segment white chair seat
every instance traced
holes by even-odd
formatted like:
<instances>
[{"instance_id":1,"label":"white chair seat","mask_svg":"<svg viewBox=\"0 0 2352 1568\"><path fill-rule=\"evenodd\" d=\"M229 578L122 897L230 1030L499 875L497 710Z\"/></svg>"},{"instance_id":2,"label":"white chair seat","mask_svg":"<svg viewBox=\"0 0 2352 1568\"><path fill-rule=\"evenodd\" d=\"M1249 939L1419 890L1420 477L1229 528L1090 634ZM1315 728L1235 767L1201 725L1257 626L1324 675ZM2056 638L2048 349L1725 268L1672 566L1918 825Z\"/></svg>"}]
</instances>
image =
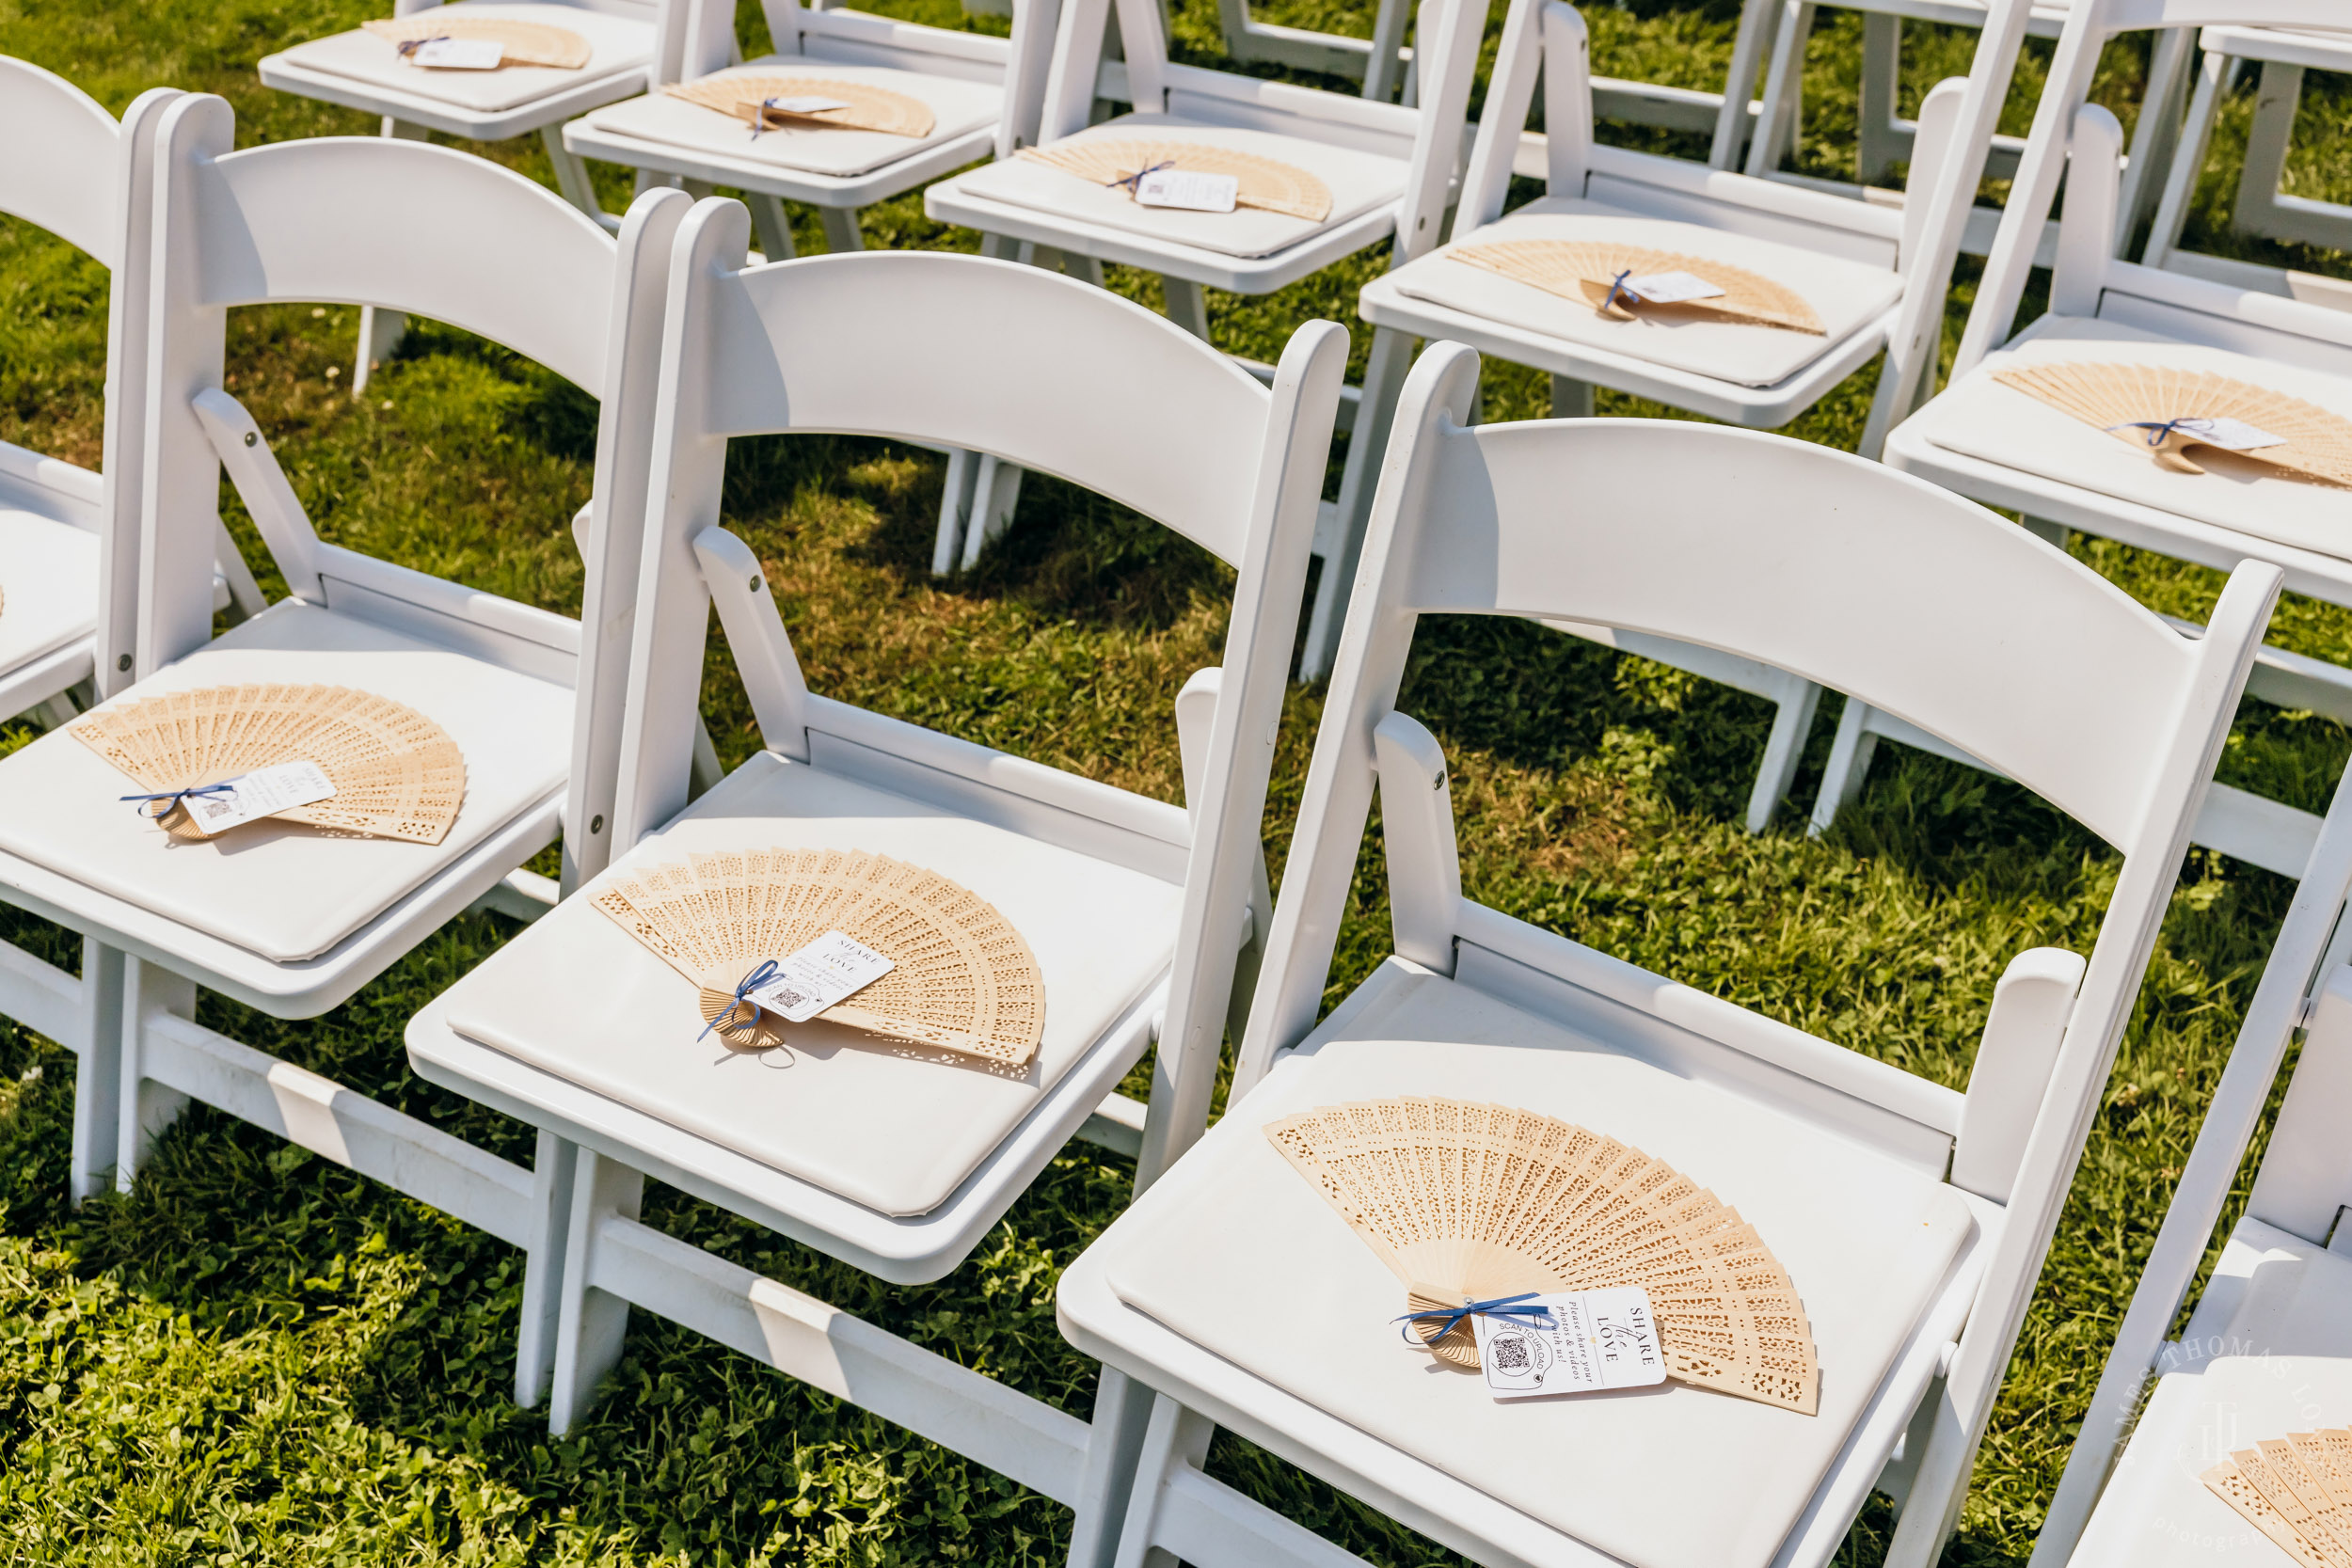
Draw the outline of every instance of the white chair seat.
<instances>
[{"instance_id":1,"label":"white chair seat","mask_svg":"<svg viewBox=\"0 0 2352 1568\"><path fill-rule=\"evenodd\" d=\"M93 634L99 593L99 538L92 531L25 511L0 508L0 674Z\"/></svg>"},{"instance_id":2,"label":"white chair seat","mask_svg":"<svg viewBox=\"0 0 2352 1568\"><path fill-rule=\"evenodd\" d=\"M289 65L446 103L456 108L485 113L511 110L614 74L645 70L653 58L657 40L653 24L571 6L481 0L453 0L448 11L471 17L528 21L560 27L580 36L592 48L589 62L578 70L511 64L493 71L435 70L407 64L393 41L360 29L294 45L274 57Z\"/></svg>"},{"instance_id":3,"label":"white chair seat","mask_svg":"<svg viewBox=\"0 0 2352 1568\"><path fill-rule=\"evenodd\" d=\"M1321 221L1249 208L1216 214L1139 206L1128 194L1026 157L1001 160L960 177L958 185L972 196L1232 257L1259 258L1288 249L1402 198L1408 170L1401 160L1298 137L1211 124L1161 113L1135 113L1118 117L1052 145L1062 146L1092 140L1164 139L1232 149L1291 165L1321 179L1331 192L1332 208Z\"/></svg>"},{"instance_id":4,"label":"white chair seat","mask_svg":"<svg viewBox=\"0 0 2352 1568\"><path fill-rule=\"evenodd\" d=\"M2109 321L2053 316L2039 321L2017 340L1957 380L1890 437L1889 460L1906 467L1930 446L2017 471L2022 478L2063 484L2337 559L2352 559L2352 491L2276 476L2260 463L2201 447L2196 459L2210 471L2189 475L2159 467L2144 450L1992 378L2004 366L2078 362L2147 363L2207 372L2280 390L2352 420L2352 379L2183 341Z\"/></svg>"},{"instance_id":5,"label":"white chair seat","mask_svg":"<svg viewBox=\"0 0 2352 1568\"><path fill-rule=\"evenodd\" d=\"M1641 1568L1759 1568L1772 1561L1931 1306L1957 1284L1955 1263L1976 1223L1962 1196L1921 1171L1457 985L1393 961L1284 1060L1073 1267L1101 1278L1120 1302L1259 1379L1584 1544ZM1361 1240L1262 1135L1263 1123L1315 1106L1409 1093L1526 1106L1606 1132L1675 1165L1736 1207L1787 1267L1809 1315L1820 1368L1818 1417L1674 1384L1605 1396L1497 1403L1475 1373L1451 1370L1399 1341L1403 1289ZM1064 1282L1061 1311L1077 1342L1119 1361L1120 1320L1085 1311L1089 1278ZM1554 1560L1597 1560L1570 1550L1550 1554Z\"/></svg>"},{"instance_id":6,"label":"white chair seat","mask_svg":"<svg viewBox=\"0 0 2352 1568\"><path fill-rule=\"evenodd\" d=\"M1876 323L1902 296L1903 279L1894 271L1705 226L1643 217L1581 198L1540 198L1379 279L1378 288L1574 344L1748 387L1772 387L1786 381ZM1451 257L1461 246L1531 240L1579 241L1630 245L1729 262L1789 288L1805 299L1822 322L1823 335L1759 325L1645 316L1629 322L1605 319L1594 308Z\"/></svg>"},{"instance_id":7,"label":"white chair seat","mask_svg":"<svg viewBox=\"0 0 2352 1568\"><path fill-rule=\"evenodd\" d=\"M787 1027L787 1048L757 1055L736 1053L702 1031L695 987L593 906L594 882L455 985L443 1006L452 1031L888 1216L921 1215L937 1208L1166 974L1173 954L1182 893L1177 885L812 767L760 753L608 872L722 848L787 846L869 850L925 866L965 885L996 906L1030 943L1048 999L1042 1041L1027 1068L1011 1071L954 1053L916 1048L821 1021Z\"/></svg>"},{"instance_id":8,"label":"white chair seat","mask_svg":"<svg viewBox=\"0 0 2352 1568\"><path fill-rule=\"evenodd\" d=\"M12 803L0 826L0 847L45 870L279 963L296 963L324 953L564 784L574 704L572 690L437 647L354 617L287 599L131 689L118 702L135 701L169 690L258 681L352 686L409 705L441 724L465 755L468 793L457 819L439 846L371 837L333 835L298 824L253 823L212 845L173 841L118 798L140 787L73 736L51 733L0 762L0 794Z\"/></svg>"},{"instance_id":9,"label":"white chair seat","mask_svg":"<svg viewBox=\"0 0 2352 1568\"><path fill-rule=\"evenodd\" d=\"M2074 1568L2213 1568L2218 1564L2289 1563L2288 1556L2201 1481L2202 1473L2235 1451L2296 1432L2352 1424L2352 1258L2333 1254L2283 1231L2247 1218L2238 1225L2187 1334L2164 1365L2186 1365L2163 1376L2150 1398L2073 1559Z\"/></svg>"},{"instance_id":10,"label":"white chair seat","mask_svg":"<svg viewBox=\"0 0 2352 1568\"><path fill-rule=\"evenodd\" d=\"M935 115L932 132L920 137L847 129L794 128L766 130L755 137L743 121L660 91L600 109L584 118L595 130L740 161L839 177L862 174L994 123L1001 113L1002 92L996 85L899 70L842 65L799 57L768 56L738 70L715 72L715 78L784 72L882 87L922 102Z\"/></svg>"}]
</instances>

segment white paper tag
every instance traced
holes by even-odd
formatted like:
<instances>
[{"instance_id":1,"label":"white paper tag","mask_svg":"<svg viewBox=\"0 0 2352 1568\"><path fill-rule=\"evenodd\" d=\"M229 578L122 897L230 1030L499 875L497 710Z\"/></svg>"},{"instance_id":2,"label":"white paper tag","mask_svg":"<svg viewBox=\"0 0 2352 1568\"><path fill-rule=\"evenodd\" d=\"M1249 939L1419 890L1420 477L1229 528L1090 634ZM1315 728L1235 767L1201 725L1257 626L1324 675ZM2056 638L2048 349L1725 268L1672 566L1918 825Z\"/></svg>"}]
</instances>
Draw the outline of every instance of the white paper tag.
<instances>
[{"instance_id":1,"label":"white paper tag","mask_svg":"<svg viewBox=\"0 0 2352 1568\"><path fill-rule=\"evenodd\" d=\"M807 1021L896 968L893 960L837 930L831 930L778 962L779 974L763 987L745 993L748 1000L793 1023Z\"/></svg>"},{"instance_id":2,"label":"white paper tag","mask_svg":"<svg viewBox=\"0 0 2352 1568\"><path fill-rule=\"evenodd\" d=\"M1238 178L1232 175L1173 169L1162 169L1145 173L1137 183L1136 198L1138 205L1217 213L1232 213L1237 204Z\"/></svg>"},{"instance_id":3,"label":"white paper tag","mask_svg":"<svg viewBox=\"0 0 2352 1568\"><path fill-rule=\"evenodd\" d=\"M503 46L498 40L449 38L437 38L422 41L405 56L411 64L430 69L477 70L496 70L503 64Z\"/></svg>"},{"instance_id":4,"label":"white paper tag","mask_svg":"<svg viewBox=\"0 0 2352 1568\"><path fill-rule=\"evenodd\" d=\"M2251 451L2286 444L2287 439L2234 419L2223 417L2180 419L2174 423L2183 437L2235 451Z\"/></svg>"},{"instance_id":5,"label":"white paper tag","mask_svg":"<svg viewBox=\"0 0 2352 1568\"><path fill-rule=\"evenodd\" d=\"M1666 1371L1647 1292L1637 1286L1541 1295L1519 1305L1549 1307L1549 1320L1478 1313L1471 1321L1486 1386L1497 1400L1512 1400L1653 1385L1664 1381Z\"/></svg>"},{"instance_id":6,"label":"white paper tag","mask_svg":"<svg viewBox=\"0 0 2352 1568\"><path fill-rule=\"evenodd\" d=\"M850 106L847 102L818 97L780 97L767 100L762 106L766 111L797 116L816 115L845 109Z\"/></svg>"},{"instance_id":7,"label":"white paper tag","mask_svg":"<svg viewBox=\"0 0 2352 1568\"><path fill-rule=\"evenodd\" d=\"M205 834L212 835L251 820L331 798L337 790L315 763L305 760L266 767L224 782L230 786L226 792L186 795L183 800L194 824Z\"/></svg>"},{"instance_id":8,"label":"white paper tag","mask_svg":"<svg viewBox=\"0 0 2352 1568\"><path fill-rule=\"evenodd\" d=\"M1725 293L1723 289L1687 271L1673 271L1664 273L1627 278L1624 287L1646 303L1670 304L1720 297Z\"/></svg>"}]
</instances>

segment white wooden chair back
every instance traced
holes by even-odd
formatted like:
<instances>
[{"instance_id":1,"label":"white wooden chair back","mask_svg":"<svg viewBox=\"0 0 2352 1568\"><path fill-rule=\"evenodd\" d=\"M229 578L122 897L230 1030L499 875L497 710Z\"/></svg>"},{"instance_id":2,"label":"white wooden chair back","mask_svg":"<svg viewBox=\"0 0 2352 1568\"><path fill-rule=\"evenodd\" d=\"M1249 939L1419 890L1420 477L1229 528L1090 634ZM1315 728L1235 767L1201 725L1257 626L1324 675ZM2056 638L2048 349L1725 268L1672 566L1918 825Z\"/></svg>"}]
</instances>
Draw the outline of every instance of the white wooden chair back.
<instances>
[{"instance_id":1,"label":"white wooden chair back","mask_svg":"<svg viewBox=\"0 0 2352 1568\"><path fill-rule=\"evenodd\" d=\"M2203 640L2185 638L2087 568L1973 503L1856 457L1772 436L1676 422L1578 420L1469 428L1479 362L1465 347L1438 344L1417 366L1400 404L1234 1086L1241 1094L1314 1024L1374 788L1379 778L1399 955L1509 998L1588 1014L1604 1036L1639 1037L1682 1070L1767 1095L1833 1130L1938 1172L2009 1210L1948 1384L1951 1402L1982 1427L2138 987L2203 793L2280 581L2276 567L2247 562L2230 578ZM2001 767L2123 850L2124 861L2087 971L2056 969L2038 1006L1996 1007L1956 1122L1946 1092L1888 1066L1598 955L1462 898L1443 758L1433 738L1393 708L1416 622L1422 613L1507 613L1565 619L1670 637L1779 666L1886 708Z\"/></svg>"},{"instance_id":2,"label":"white wooden chair back","mask_svg":"<svg viewBox=\"0 0 2352 1568\"><path fill-rule=\"evenodd\" d=\"M102 699L130 683L137 603L135 562L137 546L151 204L140 198L150 186L155 124L165 107L180 95L175 88L151 88L132 102L119 126L102 105L63 78L23 60L0 55L0 139L24 152L0 170L0 211L51 231L110 268L107 364L97 505L40 482L37 468L27 483L0 478L0 497L99 533L102 591L93 653L93 686Z\"/></svg>"},{"instance_id":3,"label":"white wooden chair back","mask_svg":"<svg viewBox=\"0 0 2352 1568\"><path fill-rule=\"evenodd\" d=\"M1486 0L1421 0L1415 22L1419 107L1410 107L1170 62L1164 12L1156 0L1063 0L1043 99L1041 141L1052 142L1087 127L1097 97L1127 102L1139 112L1164 112L1213 123L1292 135L1390 156L1409 165L1392 265L1401 264L1438 243L1466 131L1468 104L1486 13ZM1103 47L1115 7L1124 61L1104 61Z\"/></svg>"},{"instance_id":4,"label":"white wooden chair back","mask_svg":"<svg viewBox=\"0 0 2352 1568\"><path fill-rule=\"evenodd\" d=\"M209 578L219 473L227 467L294 597L365 618L537 676L577 685L572 789L609 773L618 745L621 678L643 524L663 277L670 238L691 202L681 191L648 191L632 208L616 240L578 210L525 178L464 152L395 139L342 138L290 142L231 152L232 119L223 100L193 95L168 107L158 128L157 258L136 663L142 675L210 640ZM594 487L585 534L586 596L580 623L320 541L246 413L221 388L228 309L280 300L367 305L437 319L485 337L542 363L601 400ZM591 872L596 863L585 843L566 847Z\"/></svg>"},{"instance_id":5,"label":"white wooden chair back","mask_svg":"<svg viewBox=\"0 0 2352 1568\"><path fill-rule=\"evenodd\" d=\"M1175 1064L1215 1063L1249 890L1262 866L1261 827L1282 693L1347 348L1343 327L1312 322L1294 335L1268 389L1220 353L1155 314L1106 292L1034 268L956 255L905 252L809 258L744 270L749 217L738 203L710 199L687 218L673 259L652 489L660 515L649 520L615 819L615 854L683 808L713 596L768 748L803 762L858 747L903 747L943 777L956 767L914 725L878 733L866 714L809 694L755 557L718 525L727 440L773 432L856 432L984 452L1085 486L1169 527L1236 568L1234 600L1200 776L1186 768L1188 844L1149 844L1110 825L1124 792L989 752L980 764L993 803L974 806L1036 836L1184 878L1185 903L1160 1051L1188 1101L1176 1123L1204 1119L1213 1072Z\"/></svg>"},{"instance_id":6,"label":"white wooden chair back","mask_svg":"<svg viewBox=\"0 0 2352 1568\"><path fill-rule=\"evenodd\" d=\"M2175 264L2159 270L2115 257L2122 133L2111 114L2087 100L2105 44L2122 31L2229 24L2341 28L2346 20L2338 0L2074 0L1952 370L1957 378L2010 337L2042 236L2063 176L2067 194L2052 281L2051 310L2061 315L2104 317L2214 346L2343 373L2352 372L2352 312L2296 299L2283 272L2259 289L2190 275Z\"/></svg>"},{"instance_id":7,"label":"white wooden chair back","mask_svg":"<svg viewBox=\"0 0 2352 1568\"><path fill-rule=\"evenodd\" d=\"M1649 216L1692 222L1899 271L1908 282L1895 341L1897 361L1915 374L1940 330L1945 295L2016 59L2031 0L1994 0L1967 76L1940 83L1922 102L1905 201L1897 209L1724 169L1600 145L1595 139L1588 36L1581 15L1562 0L1511 0L1488 95L1463 181L1455 233L1495 221L1502 214L1542 70L1547 195L1589 198Z\"/></svg>"}]
</instances>

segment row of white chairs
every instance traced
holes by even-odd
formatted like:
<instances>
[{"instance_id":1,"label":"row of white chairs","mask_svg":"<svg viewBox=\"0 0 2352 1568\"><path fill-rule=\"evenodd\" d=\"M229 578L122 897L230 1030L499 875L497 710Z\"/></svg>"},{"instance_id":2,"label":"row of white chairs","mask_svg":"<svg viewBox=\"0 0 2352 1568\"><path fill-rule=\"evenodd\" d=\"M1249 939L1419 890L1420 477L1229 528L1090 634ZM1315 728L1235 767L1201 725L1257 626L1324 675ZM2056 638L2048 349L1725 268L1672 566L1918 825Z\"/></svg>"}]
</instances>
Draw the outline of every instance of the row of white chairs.
<instances>
[{"instance_id":1,"label":"row of white chairs","mask_svg":"<svg viewBox=\"0 0 2352 1568\"><path fill-rule=\"evenodd\" d=\"M1281 905L1269 899L1258 844L1280 697L1341 394L1342 331L1303 327L1266 387L1179 327L1038 268L922 254L749 264L746 209L650 190L613 234L530 182L456 153L393 141L290 143L235 152L226 104L162 90L143 100L76 189L105 189L116 316L92 647L130 652L100 697L277 676L368 686L425 710L466 747L473 793L441 847L265 832L236 857L157 857L100 763L59 736L0 761L12 797L44 803L0 830L0 896L84 936L79 975L0 951L0 1009L78 1051L75 1190L132 1179L150 1141L190 1097L259 1123L494 1231L529 1254L516 1392L568 1424L619 1353L630 1305L675 1319L997 1467L1073 1508L1076 1559L1338 1561L1335 1549L1201 1473L1209 1431L1225 1424L1482 1561L1823 1562L1874 1484L1907 1499L1897 1560L1931 1561L1948 1527L2280 573L2242 563L2201 637L2169 626L2052 548L1948 493L1865 461L1759 435L1616 420L1475 427L1476 354L1441 343L1401 382ZM1997 994L1968 1092L1961 1096L1484 909L1461 897L1444 755L1392 703L1417 616L1506 612L1706 647L1815 681L2020 778L2126 853L2092 958L2025 954ZM1836 1374L1821 1418L1776 1419L1691 1390L1547 1417L1546 1441L1651 1455L1644 1488L1568 1497L1485 1424L1402 1387L1367 1408L1354 1323L1308 1362L1229 1306L1271 1273L1313 1300L1359 1263L1249 1131L1281 1109L1355 1092L1490 1093L1489 1081L1615 1125L1775 1227ZM727 439L779 430L855 431L946 446L1061 475L1166 523L1237 568L1226 658L1173 696L1187 784L1181 811L810 694L753 553L717 525ZM1036 947L1056 1006L1041 1065L1019 1081L840 1049L755 1086L646 1053L662 968L572 898L420 1014L409 1033L417 1070L537 1128L533 1167L516 1167L195 1022L198 985L285 1017L315 1016L362 986L564 831L565 886L736 831L747 817L779 840L883 848L948 868L1014 914ZM228 309L304 298L447 319L546 362L603 400L578 623L325 545L223 378ZM1085 1423L646 1227L637 1199L648 1174L898 1282L951 1271L1067 1139L1126 1137L1150 1192L1065 1277L1064 1326L1107 1370ZM1327 1021L1314 1020L1375 781L1399 786L1384 805L1396 957ZM691 802L705 623L715 602L761 726L761 755ZM217 474L226 470L261 529L291 598L213 638ZM11 112L62 123L101 111L46 72L10 66ZM62 181L12 176L0 207L74 237ZM1243 1039L1233 1111L1201 1140L1220 1039ZM1154 1091L1141 1124L1104 1095L1156 1043ZM2347 1188L2323 1144L2297 1169L2305 1210ZM1170 474L1153 429L1197 432L1200 460ZM1887 1238L1923 1227L1940 1241L1890 1272Z\"/></svg>"}]
</instances>

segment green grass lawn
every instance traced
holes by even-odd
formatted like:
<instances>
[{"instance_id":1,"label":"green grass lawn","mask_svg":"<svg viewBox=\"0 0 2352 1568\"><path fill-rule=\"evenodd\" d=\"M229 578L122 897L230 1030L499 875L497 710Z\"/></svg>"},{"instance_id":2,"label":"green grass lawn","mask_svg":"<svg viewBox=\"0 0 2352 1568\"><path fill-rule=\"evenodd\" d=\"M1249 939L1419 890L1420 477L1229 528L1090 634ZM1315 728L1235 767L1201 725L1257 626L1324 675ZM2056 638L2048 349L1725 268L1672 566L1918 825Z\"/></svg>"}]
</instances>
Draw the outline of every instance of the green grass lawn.
<instances>
[{"instance_id":1,"label":"green grass lawn","mask_svg":"<svg viewBox=\"0 0 2352 1568\"><path fill-rule=\"evenodd\" d=\"M1065 1513L984 1470L644 1314L603 1404L563 1442L509 1399L520 1259L505 1245L253 1129L199 1110L174 1128L130 1196L64 1206L73 1061L49 1042L0 1022L0 1554L12 1563L1051 1563L1064 1551ZM1736 823L1770 716L1761 702L1516 622L1430 624L1406 694L1452 756L1468 892L1504 910L1957 1087L2003 963L2037 942L2088 950L2118 864L2108 848L2012 785L1886 750L1863 801L1826 841L1804 839L1793 811L1759 838ZM967 577L940 582L927 573L941 461L881 442L806 437L736 444L727 518L761 554L813 686L826 693L1173 800L1181 780L1168 702L1187 673L1216 657L1228 582L1222 568L1152 527L1061 484L1030 483L1014 531ZM231 388L254 409L326 538L550 609L577 612L580 576L565 523L588 492L596 412L589 397L516 356L451 330L421 326L358 401L347 394L357 311L302 307L239 311L230 327ZM2284 880L2198 850L2187 863L1987 1443L1949 1561L2021 1563L2291 889ZM1062 1156L963 1268L933 1288L893 1290L718 1211L654 1188L651 1221L1084 1416L1093 1374L1053 1324L1057 1273L1118 1212L1131 1170L1083 1144ZM360 116L262 90L252 66L264 52L379 12L378 0L0 0L0 49L66 73L117 109L154 84L221 92L237 107L240 143L371 131ZM480 915L457 921L326 1019L285 1025L207 996L205 1021L516 1159L529 1159L528 1132L407 1074L405 1020L514 931ZM0 225L0 436L87 464L98 460L105 275L45 235ZM1718 87L1733 25L1731 0L1643 0L1589 10L1602 72ZM1456 1560L1245 1445L1221 1437L1212 1467L1253 1495L1387 1565ZM2316 810L2352 747L2332 721L2249 705L2231 738L2224 776ZM1211 296L1217 341L1263 358L1311 315L1346 321L1374 253L1263 301ZM1826 9L1808 58L1804 168L1850 167L1859 19ZM2345 259L2234 242L2225 221L2252 95L2242 88L2225 112L2191 241L2343 274ZM2352 194L2344 92L2312 92L2289 180L2304 194ZM2217 577L2094 541L2079 554L2159 609L2201 614ZM1364 861L1333 995L1387 951L1378 855ZM1279 870L1320 695L1292 698L1268 829ZM748 707L715 638L705 709L730 763L756 746ZM2289 600L2274 640L2352 663L2352 615ZM869 244L970 248L907 198L867 214ZM1794 435L1851 446L1867 404L1870 369L1797 422ZM1906 55L1906 97L1964 65L1970 39L1925 30ZM1286 0L1278 19L1369 33L1363 0ZM1486 388L1489 418L1539 413L1537 377L1498 366ZM1179 0L1179 48L1197 60L1218 51L1212 0ZM2124 110L2136 100L2139 57L2119 49L2099 91ZM1888 1515L1874 1503L1840 1561L1877 1562ZM2007 128L2023 130L2049 48L2032 46ZM895 14L962 25L952 0L893 0ZM1836 713L1820 716L1797 799L1809 801ZM548 180L534 142L476 149ZM59 934L17 919L7 934L62 958ZM223 504L258 568L266 558L227 490ZM1975 269L1967 263L1947 329L1956 339ZM1155 301L1152 279L1114 275L1114 286ZM1604 413L1662 412L1604 393Z\"/></svg>"}]
</instances>

